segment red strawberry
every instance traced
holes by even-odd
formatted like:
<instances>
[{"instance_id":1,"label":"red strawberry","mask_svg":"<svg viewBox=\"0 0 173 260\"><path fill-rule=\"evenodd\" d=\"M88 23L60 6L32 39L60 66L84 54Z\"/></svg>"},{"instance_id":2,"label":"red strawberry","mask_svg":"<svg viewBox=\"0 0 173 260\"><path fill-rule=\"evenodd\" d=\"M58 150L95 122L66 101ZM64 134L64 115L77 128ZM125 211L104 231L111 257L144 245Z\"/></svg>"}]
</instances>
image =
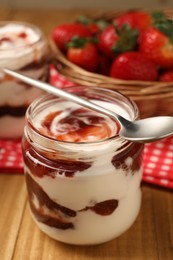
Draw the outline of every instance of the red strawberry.
<instances>
[{"instance_id":1,"label":"red strawberry","mask_svg":"<svg viewBox=\"0 0 173 260\"><path fill-rule=\"evenodd\" d=\"M147 28L151 25L152 21L152 17L149 13L142 11L131 11L127 12L114 19L115 24L119 27L117 28L121 28L123 24L127 24L132 28L140 30L142 30Z\"/></svg>"},{"instance_id":2,"label":"red strawberry","mask_svg":"<svg viewBox=\"0 0 173 260\"><path fill-rule=\"evenodd\" d=\"M143 54L139 52L128 52L120 55L113 61L110 72L110 76L116 78L127 80L137 80L150 81L154 81L156 80L158 75L156 65L147 57Z\"/></svg>"},{"instance_id":3,"label":"red strawberry","mask_svg":"<svg viewBox=\"0 0 173 260\"><path fill-rule=\"evenodd\" d=\"M173 82L173 69L170 69L166 71L161 73L159 77L159 81L164 82Z\"/></svg>"},{"instance_id":4,"label":"red strawberry","mask_svg":"<svg viewBox=\"0 0 173 260\"><path fill-rule=\"evenodd\" d=\"M137 30L133 30L131 29L127 26L123 26L120 30L116 29L113 25L109 25L99 36L99 39L98 48L107 56L112 58L118 54L123 52L133 50L136 48L137 42L138 34Z\"/></svg>"},{"instance_id":5,"label":"red strawberry","mask_svg":"<svg viewBox=\"0 0 173 260\"><path fill-rule=\"evenodd\" d=\"M76 36L81 37L90 37L91 35L91 34L87 28L84 25L80 24L64 24L55 28L52 33L52 38L59 49L64 52L67 50L67 43L71 41L72 37Z\"/></svg>"},{"instance_id":6,"label":"red strawberry","mask_svg":"<svg viewBox=\"0 0 173 260\"><path fill-rule=\"evenodd\" d=\"M151 27L144 31L141 35L139 39L139 47L140 51L144 53L153 60L156 64L162 68L169 68L173 66L173 22L168 20L163 20L156 24L155 23L155 27Z\"/></svg>"},{"instance_id":7,"label":"red strawberry","mask_svg":"<svg viewBox=\"0 0 173 260\"><path fill-rule=\"evenodd\" d=\"M103 53L109 57L114 57L114 53L113 52L112 47L117 40L118 40L118 36L115 29L112 25L108 26L99 36L99 40L98 47Z\"/></svg>"},{"instance_id":8,"label":"red strawberry","mask_svg":"<svg viewBox=\"0 0 173 260\"><path fill-rule=\"evenodd\" d=\"M98 53L96 45L94 43L90 42L84 38L79 39L78 37L73 37L73 39L68 45L67 55L67 59L71 61L73 63L89 71L93 72L96 70L98 62Z\"/></svg>"}]
</instances>

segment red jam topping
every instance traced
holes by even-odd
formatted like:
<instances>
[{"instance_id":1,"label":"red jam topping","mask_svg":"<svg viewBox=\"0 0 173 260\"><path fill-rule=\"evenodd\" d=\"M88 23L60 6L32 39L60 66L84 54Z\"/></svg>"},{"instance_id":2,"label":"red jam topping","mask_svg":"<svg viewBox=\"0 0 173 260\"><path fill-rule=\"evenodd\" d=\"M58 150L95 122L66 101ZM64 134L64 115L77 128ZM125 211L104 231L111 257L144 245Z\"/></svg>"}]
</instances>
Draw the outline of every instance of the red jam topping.
<instances>
[{"instance_id":1,"label":"red jam topping","mask_svg":"<svg viewBox=\"0 0 173 260\"><path fill-rule=\"evenodd\" d=\"M23 39L27 38L28 35L24 32L20 32L18 35L18 37L23 38Z\"/></svg>"},{"instance_id":2,"label":"red jam topping","mask_svg":"<svg viewBox=\"0 0 173 260\"><path fill-rule=\"evenodd\" d=\"M67 109L64 111L56 111L49 114L45 117L41 124L40 132L47 136L54 138L58 140L72 142L89 142L106 139L116 135L119 131L119 127L118 123L109 118L97 113L84 108L73 110Z\"/></svg>"},{"instance_id":3,"label":"red jam topping","mask_svg":"<svg viewBox=\"0 0 173 260\"><path fill-rule=\"evenodd\" d=\"M15 46L17 47L18 45L21 46L25 43L23 42L22 44L21 40L26 41L26 44L29 43L25 40L27 40L28 34L22 31L18 34L12 34L12 32L10 36L6 36L0 37L0 45L2 45L2 49L5 48L3 49L8 49L8 47L15 47ZM6 45L3 45L4 44Z\"/></svg>"}]
</instances>

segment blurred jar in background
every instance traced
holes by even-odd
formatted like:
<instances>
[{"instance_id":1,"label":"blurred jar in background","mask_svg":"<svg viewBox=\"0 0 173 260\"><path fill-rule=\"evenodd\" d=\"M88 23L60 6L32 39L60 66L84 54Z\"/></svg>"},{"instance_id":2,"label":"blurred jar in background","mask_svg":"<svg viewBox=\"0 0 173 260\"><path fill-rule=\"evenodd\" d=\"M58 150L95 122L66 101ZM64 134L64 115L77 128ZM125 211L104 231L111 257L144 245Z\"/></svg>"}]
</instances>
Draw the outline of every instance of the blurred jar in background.
<instances>
[{"instance_id":1,"label":"blurred jar in background","mask_svg":"<svg viewBox=\"0 0 173 260\"><path fill-rule=\"evenodd\" d=\"M41 30L37 27L28 23L18 22L0 22L0 138L20 138L23 133L25 113L28 106L34 99L42 94L42 91L13 78L3 73L3 68L7 68L18 71L18 72L39 80L46 81L48 80L49 68L49 56L50 56L48 44Z\"/></svg>"}]
</instances>

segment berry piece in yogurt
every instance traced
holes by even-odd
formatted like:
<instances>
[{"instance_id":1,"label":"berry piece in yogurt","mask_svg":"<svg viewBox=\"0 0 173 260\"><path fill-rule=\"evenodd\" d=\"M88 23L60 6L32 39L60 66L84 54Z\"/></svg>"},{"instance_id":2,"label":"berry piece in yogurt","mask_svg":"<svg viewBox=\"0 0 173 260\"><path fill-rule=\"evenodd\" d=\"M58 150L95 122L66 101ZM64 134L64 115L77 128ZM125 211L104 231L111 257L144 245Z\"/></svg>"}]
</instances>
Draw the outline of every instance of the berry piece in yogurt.
<instances>
[{"instance_id":1,"label":"berry piece in yogurt","mask_svg":"<svg viewBox=\"0 0 173 260\"><path fill-rule=\"evenodd\" d=\"M88 207L88 206L84 209L85 211L89 209L96 213L97 214L104 216L111 215L118 206L118 200L114 199L112 199L103 201L99 202L94 204L96 205L92 206Z\"/></svg>"},{"instance_id":2,"label":"berry piece in yogurt","mask_svg":"<svg viewBox=\"0 0 173 260\"><path fill-rule=\"evenodd\" d=\"M23 39L27 38L27 34L24 32L20 32L18 35L18 37L23 38Z\"/></svg>"}]
</instances>

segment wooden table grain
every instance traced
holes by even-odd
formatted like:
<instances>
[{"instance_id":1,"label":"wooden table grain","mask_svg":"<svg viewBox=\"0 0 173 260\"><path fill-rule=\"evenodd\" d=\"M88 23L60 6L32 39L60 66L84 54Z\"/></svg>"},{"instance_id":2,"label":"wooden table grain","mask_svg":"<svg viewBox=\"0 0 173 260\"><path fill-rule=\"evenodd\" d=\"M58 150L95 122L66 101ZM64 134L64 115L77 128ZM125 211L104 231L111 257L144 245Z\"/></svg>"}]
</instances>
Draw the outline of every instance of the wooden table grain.
<instances>
[{"instance_id":1,"label":"wooden table grain","mask_svg":"<svg viewBox=\"0 0 173 260\"><path fill-rule=\"evenodd\" d=\"M12 174L0 174L0 260L91 260L99 260L101 259L108 260L173 260L173 192L145 184L142 185L142 189L143 197L141 210L137 219L131 228L124 234L118 238L103 244L95 246L72 246L55 241L44 234L39 230L31 218L28 205L24 175ZM39 26L45 33L48 38L50 35L50 31L58 24L65 22L69 22L76 18L80 13L90 13L89 11L79 10L46 10L42 11L38 10L27 10L23 9L17 10L0 8L0 14L1 20L14 20L30 22Z\"/></svg>"}]
</instances>

